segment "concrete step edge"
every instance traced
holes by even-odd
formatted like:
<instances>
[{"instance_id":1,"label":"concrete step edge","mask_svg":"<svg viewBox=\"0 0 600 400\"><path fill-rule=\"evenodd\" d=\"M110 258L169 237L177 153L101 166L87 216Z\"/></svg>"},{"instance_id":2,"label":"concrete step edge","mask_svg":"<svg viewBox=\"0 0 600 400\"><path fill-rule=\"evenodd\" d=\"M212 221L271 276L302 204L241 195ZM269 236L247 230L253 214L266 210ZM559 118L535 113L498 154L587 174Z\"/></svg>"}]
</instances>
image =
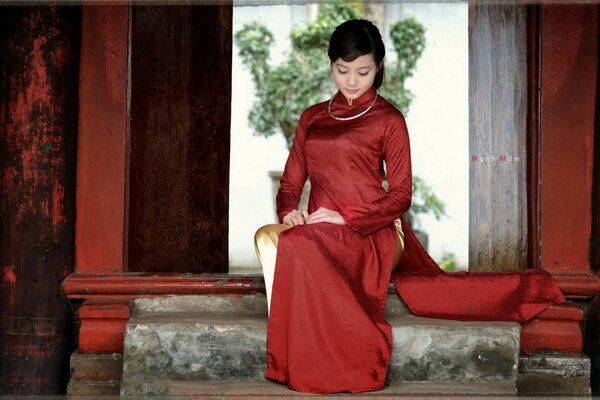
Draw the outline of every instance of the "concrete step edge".
<instances>
[{"instance_id":1,"label":"concrete step edge","mask_svg":"<svg viewBox=\"0 0 600 400\"><path fill-rule=\"evenodd\" d=\"M149 325L154 324L170 324L227 325L244 326L242 325L255 326L259 326L266 325L268 321L267 315L259 314L232 313L210 312L202 311L200 312L146 312L136 316L131 317L127 325L132 326L139 324ZM467 321L421 317L410 315L386 315L386 319L391 326L405 326L410 325L429 326L437 328L483 328L487 327L494 328L502 328L519 333L520 331L520 324L516 322L506 321L493 321L473 320Z\"/></svg>"},{"instance_id":2,"label":"concrete step edge","mask_svg":"<svg viewBox=\"0 0 600 400\"><path fill-rule=\"evenodd\" d=\"M131 309L131 314L135 316L146 313L163 312L188 312L201 311L227 313L232 312L243 312L249 314L267 314L267 304L266 295L259 293L254 293L250 294L218 294L196 295L174 295L133 299ZM388 293L386 305L386 314L412 314L396 292Z\"/></svg>"},{"instance_id":3,"label":"concrete step edge","mask_svg":"<svg viewBox=\"0 0 600 400\"><path fill-rule=\"evenodd\" d=\"M332 398L345 397L349 396L353 399L362 398L396 398L400 396L404 397L440 395L445 396L467 396L471 399L476 398L471 396L482 396L487 399L491 396L516 396L517 392L516 385L510 382L427 382L394 382L380 391L366 392L356 394L344 393L339 393L331 395L318 395L299 392L289 389L285 384L269 381L246 382L236 381L211 381L197 382L166 380L154 381L152 382L139 380L126 382L121 388L121 398L125 399L132 396L226 396L225 398L232 396L259 396L259 398L290 397Z\"/></svg>"}]
</instances>

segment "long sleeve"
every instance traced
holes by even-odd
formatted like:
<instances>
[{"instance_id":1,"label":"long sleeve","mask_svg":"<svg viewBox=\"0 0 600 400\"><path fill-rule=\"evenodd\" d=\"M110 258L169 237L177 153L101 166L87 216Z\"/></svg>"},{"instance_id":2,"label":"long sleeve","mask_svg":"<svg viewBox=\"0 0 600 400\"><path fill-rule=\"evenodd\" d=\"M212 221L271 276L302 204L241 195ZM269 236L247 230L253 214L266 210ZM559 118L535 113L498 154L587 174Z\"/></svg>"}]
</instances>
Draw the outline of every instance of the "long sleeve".
<instances>
[{"instance_id":1,"label":"long sleeve","mask_svg":"<svg viewBox=\"0 0 600 400\"><path fill-rule=\"evenodd\" d=\"M399 113L385 123L383 138L383 149L389 186L387 193L378 199L372 202L344 208L340 212L347 225L362 237L366 236L387 225L403 214L410 208L412 196L412 180L410 150L409 137L404 117Z\"/></svg>"},{"instance_id":2,"label":"long sleeve","mask_svg":"<svg viewBox=\"0 0 600 400\"><path fill-rule=\"evenodd\" d=\"M283 217L292 210L297 209L306 179L308 175L307 170L304 148L304 142L306 135L306 113L302 113L296 131L291 150L285 165L283 174L280 180L280 186L276 198L277 212L279 223L283 223Z\"/></svg>"}]
</instances>

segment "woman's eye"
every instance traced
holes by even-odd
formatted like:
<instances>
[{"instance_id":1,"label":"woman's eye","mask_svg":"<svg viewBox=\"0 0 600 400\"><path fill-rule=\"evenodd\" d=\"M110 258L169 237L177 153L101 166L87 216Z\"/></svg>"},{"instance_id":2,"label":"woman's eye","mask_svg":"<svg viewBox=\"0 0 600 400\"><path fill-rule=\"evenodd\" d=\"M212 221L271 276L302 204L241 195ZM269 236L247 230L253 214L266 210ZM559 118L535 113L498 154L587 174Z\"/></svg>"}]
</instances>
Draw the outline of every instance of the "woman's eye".
<instances>
[{"instance_id":1,"label":"woman's eye","mask_svg":"<svg viewBox=\"0 0 600 400\"><path fill-rule=\"evenodd\" d=\"M363 76L367 76L368 74L368 72L364 72L366 73L359 73L359 75Z\"/></svg>"},{"instance_id":2,"label":"woman's eye","mask_svg":"<svg viewBox=\"0 0 600 400\"><path fill-rule=\"evenodd\" d=\"M341 74L346 74L347 72L348 71L344 71L338 70L338 73Z\"/></svg>"}]
</instances>

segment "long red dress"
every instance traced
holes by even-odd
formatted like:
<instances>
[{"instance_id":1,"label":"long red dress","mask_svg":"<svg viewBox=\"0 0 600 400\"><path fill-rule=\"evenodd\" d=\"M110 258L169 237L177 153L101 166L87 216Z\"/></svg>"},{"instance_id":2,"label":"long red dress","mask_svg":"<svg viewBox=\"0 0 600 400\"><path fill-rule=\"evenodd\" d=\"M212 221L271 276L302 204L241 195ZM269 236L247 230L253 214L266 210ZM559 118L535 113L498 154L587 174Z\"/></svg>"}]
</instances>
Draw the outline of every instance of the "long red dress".
<instances>
[{"instance_id":1,"label":"long red dress","mask_svg":"<svg viewBox=\"0 0 600 400\"><path fill-rule=\"evenodd\" d=\"M268 328L267 350L268 354L266 377L287 384L291 389L314 393L359 392L383 389L392 349L392 329L383 316L390 280L414 315L454 319L527 320L552 304L564 302L564 298L551 276L543 270L492 274L444 273L420 244L403 218L402 225L405 236L404 251L399 265L392 271L396 240L396 233L393 221L409 209L412 195L412 182L409 138L403 115L380 95L370 111L361 117L347 121L335 120L328 115L327 101L311 106L301 115L291 151L285 166L277 199L279 223L288 212L297 208L305 181L310 175L311 187L308 209L309 214L321 207L339 211L347 225L324 223L299 225L283 231L279 238ZM339 91L332 104L332 113L337 116L351 116L367 108L377 93L372 87L350 106ZM384 176L383 159L386 163L389 186L387 194L381 186Z\"/></svg>"}]
</instances>

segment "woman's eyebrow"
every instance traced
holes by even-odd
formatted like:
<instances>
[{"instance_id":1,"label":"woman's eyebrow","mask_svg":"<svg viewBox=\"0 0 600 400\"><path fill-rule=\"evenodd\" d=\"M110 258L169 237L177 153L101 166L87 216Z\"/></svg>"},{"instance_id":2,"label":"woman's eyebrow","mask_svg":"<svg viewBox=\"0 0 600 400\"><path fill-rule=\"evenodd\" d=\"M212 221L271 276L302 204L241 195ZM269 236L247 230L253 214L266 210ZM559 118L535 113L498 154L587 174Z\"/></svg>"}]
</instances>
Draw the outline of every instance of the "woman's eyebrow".
<instances>
[{"instance_id":1,"label":"woman's eyebrow","mask_svg":"<svg viewBox=\"0 0 600 400\"><path fill-rule=\"evenodd\" d=\"M339 67L342 67L346 69L350 68L346 66L338 63L334 64ZM361 66L363 67L359 67L356 69L371 69L371 66Z\"/></svg>"}]
</instances>

